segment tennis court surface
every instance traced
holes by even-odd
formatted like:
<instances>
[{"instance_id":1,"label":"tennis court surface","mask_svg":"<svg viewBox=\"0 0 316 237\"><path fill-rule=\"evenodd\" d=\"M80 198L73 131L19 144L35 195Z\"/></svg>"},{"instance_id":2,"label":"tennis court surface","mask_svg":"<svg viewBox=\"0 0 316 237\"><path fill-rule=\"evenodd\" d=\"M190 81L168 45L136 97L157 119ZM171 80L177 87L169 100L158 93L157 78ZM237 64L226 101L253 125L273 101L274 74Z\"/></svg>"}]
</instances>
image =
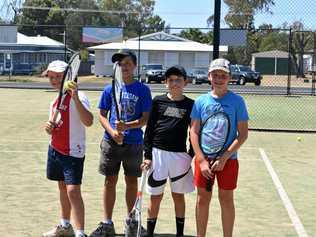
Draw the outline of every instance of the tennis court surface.
<instances>
[{"instance_id":1,"label":"tennis court surface","mask_svg":"<svg viewBox=\"0 0 316 237\"><path fill-rule=\"evenodd\" d=\"M240 171L237 191L235 196L236 210L235 236L243 237L250 236L256 237L263 236L270 237L293 236L316 236L316 171L316 162L315 158L316 150L316 135L310 134L250 132L248 140L240 151ZM57 185L47 180L45 176L46 157L48 137L43 130L43 126L47 119L49 102L56 96L56 92L37 90L22 90L0 89L0 124L0 155L1 159L0 170L0 236L39 236L58 222L59 212ZM102 194L103 178L97 171L99 156L99 143L102 136L102 131L97 118L97 105L100 92L87 92L92 105L93 112L95 116L94 126L88 129L87 142L88 142L83 185L83 195L86 207L86 226L87 234L91 232L102 218ZM170 195L167 191L161 206L161 210L157 224L157 233L172 237L175 232L175 221L173 207ZM116 206L114 212L114 222L118 233L123 233L123 220L126 215L123 179L122 176L118 185ZM210 223L208 230L208 236L221 236L220 211L215 188L214 197L211 208ZM195 236L195 193L186 196L187 204L185 232L191 236ZM244 98L250 106L258 97L248 96ZM267 119L280 119L271 117L267 110ZM256 116L256 112L250 109L251 116ZM145 195L145 206L149 196ZM282 111L282 117L286 116L286 112Z\"/></svg>"}]
</instances>

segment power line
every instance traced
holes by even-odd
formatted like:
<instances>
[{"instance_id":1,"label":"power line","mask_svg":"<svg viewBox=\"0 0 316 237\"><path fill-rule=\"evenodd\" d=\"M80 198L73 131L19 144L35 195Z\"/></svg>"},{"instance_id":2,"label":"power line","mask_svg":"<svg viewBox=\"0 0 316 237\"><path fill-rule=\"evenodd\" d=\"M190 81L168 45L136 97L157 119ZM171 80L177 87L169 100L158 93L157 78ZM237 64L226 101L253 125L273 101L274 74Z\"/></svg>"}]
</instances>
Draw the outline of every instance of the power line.
<instances>
[{"instance_id":1,"label":"power line","mask_svg":"<svg viewBox=\"0 0 316 237\"><path fill-rule=\"evenodd\" d=\"M133 11L126 11L110 10L106 10L88 9L70 8L62 8L46 7L28 6L23 6L17 9L20 10L24 9L39 10L49 10L60 11L77 12L96 13L101 13L118 14L140 14L139 12Z\"/></svg>"}]
</instances>

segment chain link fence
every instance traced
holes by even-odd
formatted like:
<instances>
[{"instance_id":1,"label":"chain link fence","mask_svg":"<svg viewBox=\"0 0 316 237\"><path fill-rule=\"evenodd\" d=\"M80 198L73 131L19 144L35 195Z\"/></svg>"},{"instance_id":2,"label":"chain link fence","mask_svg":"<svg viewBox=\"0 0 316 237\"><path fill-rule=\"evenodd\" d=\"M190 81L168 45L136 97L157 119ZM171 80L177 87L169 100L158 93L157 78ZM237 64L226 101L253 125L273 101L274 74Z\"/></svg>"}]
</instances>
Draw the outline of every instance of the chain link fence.
<instances>
[{"instance_id":1,"label":"chain link fence","mask_svg":"<svg viewBox=\"0 0 316 237\"><path fill-rule=\"evenodd\" d=\"M164 91L164 86L158 85L164 80L163 73L166 68L176 64L183 66L188 72L190 83L187 87L187 91L197 94L206 92L210 90L207 77L207 68L212 59L213 48L212 44L213 34L213 28L174 28L170 27L162 30L143 28L131 34L131 29L121 28L123 33L122 40L118 42L103 43L83 43L82 38L82 30L84 25L75 25L67 26L59 25L53 26L17 25L18 31L17 42L10 44L0 44L0 72L2 80L20 81L16 75L38 75L47 65L50 61L58 59L67 61L73 52L81 49L85 65L82 74L92 74L98 77L109 77L112 72L111 55L121 48L128 48L134 51L138 57L138 69L135 73L142 82L150 84L154 91L160 92ZM304 31L286 27L277 29L266 26L257 29L229 28L221 30L220 57L224 57L231 61L231 80L230 89L244 96L248 105L250 116L250 128L257 130L292 131L316 132L316 110L313 105L316 100L315 94L316 48L315 31Z\"/></svg>"}]
</instances>

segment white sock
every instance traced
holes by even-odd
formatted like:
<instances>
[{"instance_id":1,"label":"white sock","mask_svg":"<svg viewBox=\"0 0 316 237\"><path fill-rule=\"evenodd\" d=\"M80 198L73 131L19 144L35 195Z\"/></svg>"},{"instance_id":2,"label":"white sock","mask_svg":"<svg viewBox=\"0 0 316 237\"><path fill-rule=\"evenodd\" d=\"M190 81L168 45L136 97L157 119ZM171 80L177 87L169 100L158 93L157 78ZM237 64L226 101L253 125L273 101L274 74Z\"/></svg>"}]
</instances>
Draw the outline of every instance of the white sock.
<instances>
[{"instance_id":1,"label":"white sock","mask_svg":"<svg viewBox=\"0 0 316 237\"><path fill-rule=\"evenodd\" d=\"M60 222L62 226L62 227L67 228L70 224L70 220L65 219L61 218Z\"/></svg>"},{"instance_id":2,"label":"white sock","mask_svg":"<svg viewBox=\"0 0 316 237\"><path fill-rule=\"evenodd\" d=\"M85 237L84 230L76 230L76 234L75 237Z\"/></svg>"},{"instance_id":3,"label":"white sock","mask_svg":"<svg viewBox=\"0 0 316 237\"><path fill-rule=\"evenodd\" d=\"M101 221L105 224L112 224L113 223L111 219L106 219L103 221Z\"/></svg>"}]
</instances>

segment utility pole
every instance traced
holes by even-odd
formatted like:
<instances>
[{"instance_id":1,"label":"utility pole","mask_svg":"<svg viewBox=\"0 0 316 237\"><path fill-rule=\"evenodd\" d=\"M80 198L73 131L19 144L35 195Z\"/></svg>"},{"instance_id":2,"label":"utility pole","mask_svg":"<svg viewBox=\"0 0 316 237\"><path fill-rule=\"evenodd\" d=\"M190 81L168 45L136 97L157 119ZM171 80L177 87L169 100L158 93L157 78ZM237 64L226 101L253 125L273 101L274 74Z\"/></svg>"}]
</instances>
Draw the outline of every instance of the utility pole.
<instances>
[{"instance_id":1,"label":"utility pole","mask_svg":"<svg viewBox=\"0 0 316 237\"><path fill-rule=\"evenodd\" d=\"M213 60L219 58L219 54L220 36L220 28L221 10L221 0L215 0L214 11L214 20L213 37Z\"/></svg>"}]
</instances>

